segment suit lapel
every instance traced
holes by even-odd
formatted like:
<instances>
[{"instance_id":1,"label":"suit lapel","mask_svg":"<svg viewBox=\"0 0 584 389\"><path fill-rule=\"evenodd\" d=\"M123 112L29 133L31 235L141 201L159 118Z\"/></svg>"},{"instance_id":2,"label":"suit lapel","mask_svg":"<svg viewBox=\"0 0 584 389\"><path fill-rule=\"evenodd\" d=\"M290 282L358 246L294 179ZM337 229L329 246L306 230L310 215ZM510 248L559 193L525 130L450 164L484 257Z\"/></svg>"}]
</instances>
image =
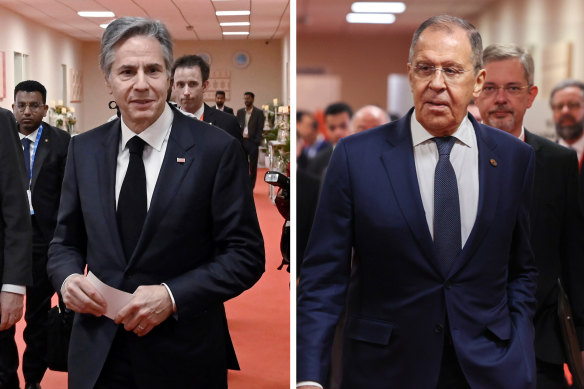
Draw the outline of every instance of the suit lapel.
<instances>
[{"instance_id":1,"label":"suit lapel","mask_svg":"<svg viewBox=\"0 0 584 389\"><path fill-rule=\"evenodd\" d=\"M31 190L33 190L44 162L49 154L50 143L51 135L52 130L48 124L42 122L43 128L42 135L37 148L32 169L33 170L31 186Z\"/></svg>"},{"instance_id":2,"label":"suit lapel","mask_svg":"<svg viewBox=\"0 0 584 389\"><path fill-rule=\"evenodd\" d=\"M479 199L476 219L468 239L461 252L448 274L452 275L457 271L470 259L484 237L492 223L494 216L493 210L496 209L499 197L499 178L504 169L504 163L496 152L497 144L489 137L487 132L471 117L471 121L475 130L478 150L479 190Z\"/></svg>"},{"instance_id":3,"label":"suit lapel","mask_svg":"<svg viewBox=\"0 0 584 389\"><path fill-rule=\"evenodd\" d=\"M125 257L118 228L116 213L115 188L116 173L120 134L121 134L120 120L118 119L111 122L108 132L101 145L101 149L97 150L95 154L98 177L98 181L101 185L99 195L107 227L110 232L115 249L119 255L115 256L125 263Z\"/></svg>"},{"instance_id":4,"label":"suit lapel","mask_svg":"<svg viewBox=\"0 0 584 389\"><path fill-rule=\"evenodd\" d=\"M428 227L422 202L416 172L410 126L410 114L401 119L398 127L391 130L388 134L387 140L391 148L381 154L381 158L403 216L406 220L414 237L418 242L424 254L435 269L440 271L434 258L434 251L432 238Z\"/></svg>"},{"instance_id":5,"label":"suit lapel","mask_svg":"<svg viewBox=\"0 0 584 389\"><path fill-rule=\"evenodd\" d=\"M141 255L152 238L161 220L163 219L167 209L172 203L173 199L195 158L194 148L195 144L195 134L197 131L194 127L200 124L175 112L174 119L171 130L166 151L151 200L150 207L145 220L143 229L135 250L129 262L129 267Z\"/></svg>"},{"instance_id":6,"label":"suit lapel","mask_svg":"<svg viewBox=\"0 0 584 389\"><path fill-rule=\"evenodd\" d=\"M537 224L538 210L542 208L539 203L542 198L541 194L546 192L545 188L546 183L538 179L543 176L536 174L534 175L533 190L533 196L530 211L531 225L533 226ZM541 145L537 138L536 138L529 132L525 130L525 142L531 146L534 150L536 155L535 162L535 171L545 171L545 159L537 156L541 153L540 149Z\"/></svg>"}]
</instances>

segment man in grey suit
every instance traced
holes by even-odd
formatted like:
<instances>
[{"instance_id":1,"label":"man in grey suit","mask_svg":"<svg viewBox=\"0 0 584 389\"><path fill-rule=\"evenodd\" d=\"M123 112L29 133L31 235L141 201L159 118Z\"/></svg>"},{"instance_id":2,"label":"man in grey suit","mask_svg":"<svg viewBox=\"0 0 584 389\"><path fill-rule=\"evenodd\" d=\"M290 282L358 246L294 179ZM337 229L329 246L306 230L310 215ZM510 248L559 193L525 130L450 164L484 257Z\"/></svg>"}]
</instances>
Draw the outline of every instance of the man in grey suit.
<instances>
[{"instance_id":1,"label":"man in grey suit","mask_svg":"<svg viewBox=\"0 0 584 389\"><path fill-rule=\"evenodd\" d=\"M0 389L19 389L19 381L17 373L18 363L18 353L14 341L15 329L14 325L22 318L25 288L32 283L32 233L29 208L23 181L25 175L22 149L19 145L15 119L10 111L0 108L0 262Z\"/></svg>"},{"instance_id":2,"label":"man in grey suit","mask_svg":"<svg viewBox=\"0 0 584 389\"><path fill-rule=\"evenodd\" d=\"M238 109L237 118L243 131L243 144L248 156L250 183L252 190L255 186L257 173L258 155L258 149L262 139L265 118L262 110L259 109L253 105L255 97L254 93L249 91L244 93L244 100L245 108Z\"/></svg>"}]
</instances>

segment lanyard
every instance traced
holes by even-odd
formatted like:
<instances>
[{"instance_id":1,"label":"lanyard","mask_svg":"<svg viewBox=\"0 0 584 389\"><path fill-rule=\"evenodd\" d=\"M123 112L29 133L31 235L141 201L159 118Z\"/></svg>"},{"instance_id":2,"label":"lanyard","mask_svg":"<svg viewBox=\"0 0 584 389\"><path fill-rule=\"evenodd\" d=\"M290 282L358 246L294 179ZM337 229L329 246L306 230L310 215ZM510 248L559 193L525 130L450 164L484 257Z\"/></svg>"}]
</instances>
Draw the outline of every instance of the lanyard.
<instances>
[{"instance_id":1,"label":"lanyard","mask_svg":"<svg viewBox=\"0 0 584 389\"><path fill-rule=\"evenodd\" d=\"M31 188L33 172L34 163L37 149L40 139L42 135L43 128L42 123L40 127L39 127L37 135L35 140L33 149L31 162L29 182L29 189Z\"/></svg>"}]
</instances>

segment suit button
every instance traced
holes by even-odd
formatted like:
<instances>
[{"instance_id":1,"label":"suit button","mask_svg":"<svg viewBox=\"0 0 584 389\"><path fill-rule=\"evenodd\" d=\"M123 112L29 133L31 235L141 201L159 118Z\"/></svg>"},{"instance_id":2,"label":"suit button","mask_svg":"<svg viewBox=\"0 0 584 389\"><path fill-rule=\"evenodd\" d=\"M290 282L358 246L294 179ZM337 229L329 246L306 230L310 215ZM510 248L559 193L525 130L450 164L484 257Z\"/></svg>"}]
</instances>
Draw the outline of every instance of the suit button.
<instances>
[{"instance_id":1,"label":"suit button","mask_svg":"<svg viewBox=\"0 0 584 389\"><path fill-rule=\"evenodd\" d=\"M443 325L439 324L436 324L434 328L434 332L437 334L438 334L442 333L443 329Z\"/></svg>"}]
</instances>

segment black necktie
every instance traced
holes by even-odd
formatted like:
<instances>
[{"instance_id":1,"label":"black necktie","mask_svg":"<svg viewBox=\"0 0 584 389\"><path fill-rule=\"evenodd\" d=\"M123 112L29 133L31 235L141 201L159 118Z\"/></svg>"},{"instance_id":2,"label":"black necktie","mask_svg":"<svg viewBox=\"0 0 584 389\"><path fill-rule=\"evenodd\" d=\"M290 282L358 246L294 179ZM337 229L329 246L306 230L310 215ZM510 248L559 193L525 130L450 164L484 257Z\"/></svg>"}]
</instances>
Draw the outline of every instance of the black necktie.
<instances>
[{"instance_id":1,"label":"black necktie","mask_svg":"<svg viewBox=\"0 0 584 389\"><path fill-rule=\"evenodd\" d=\"M130 154L130 158L128 168L124 178L118 200L117 213L117 217L123 246L126 257L129 260L138 242L147 212L146 174L142 158L142 154L145 143L141 138L135 136L127 142Z\"/></svg>"},{"instance_id":2,"label":"black necktie","mask_svg":"<svg viewBox=\"0 0 584 389\"><path fill-rule=\"evenodd\" d=\"M23 147L23 152L26 171L26 177L27 183L30 179L31 168L30 163L30 148L31 140L27 138L22 138L21 140Z\"/></svg>"},{"instance_id":3,"label":"black necktie","mask_svg":"<svg viewBox=\"0 0 584 389\"><path fill-rule=\"evenodd\" d=\"M444 275L447 275L456 257L461 249L461 233L460 210L457 182L455 172L449 159L451 150L455 142L455 138L450 136L442 138L434 138L439 152L439 159L435 171L434 194L434 243L440 263Z\"/></svg>"}]
</instances>

